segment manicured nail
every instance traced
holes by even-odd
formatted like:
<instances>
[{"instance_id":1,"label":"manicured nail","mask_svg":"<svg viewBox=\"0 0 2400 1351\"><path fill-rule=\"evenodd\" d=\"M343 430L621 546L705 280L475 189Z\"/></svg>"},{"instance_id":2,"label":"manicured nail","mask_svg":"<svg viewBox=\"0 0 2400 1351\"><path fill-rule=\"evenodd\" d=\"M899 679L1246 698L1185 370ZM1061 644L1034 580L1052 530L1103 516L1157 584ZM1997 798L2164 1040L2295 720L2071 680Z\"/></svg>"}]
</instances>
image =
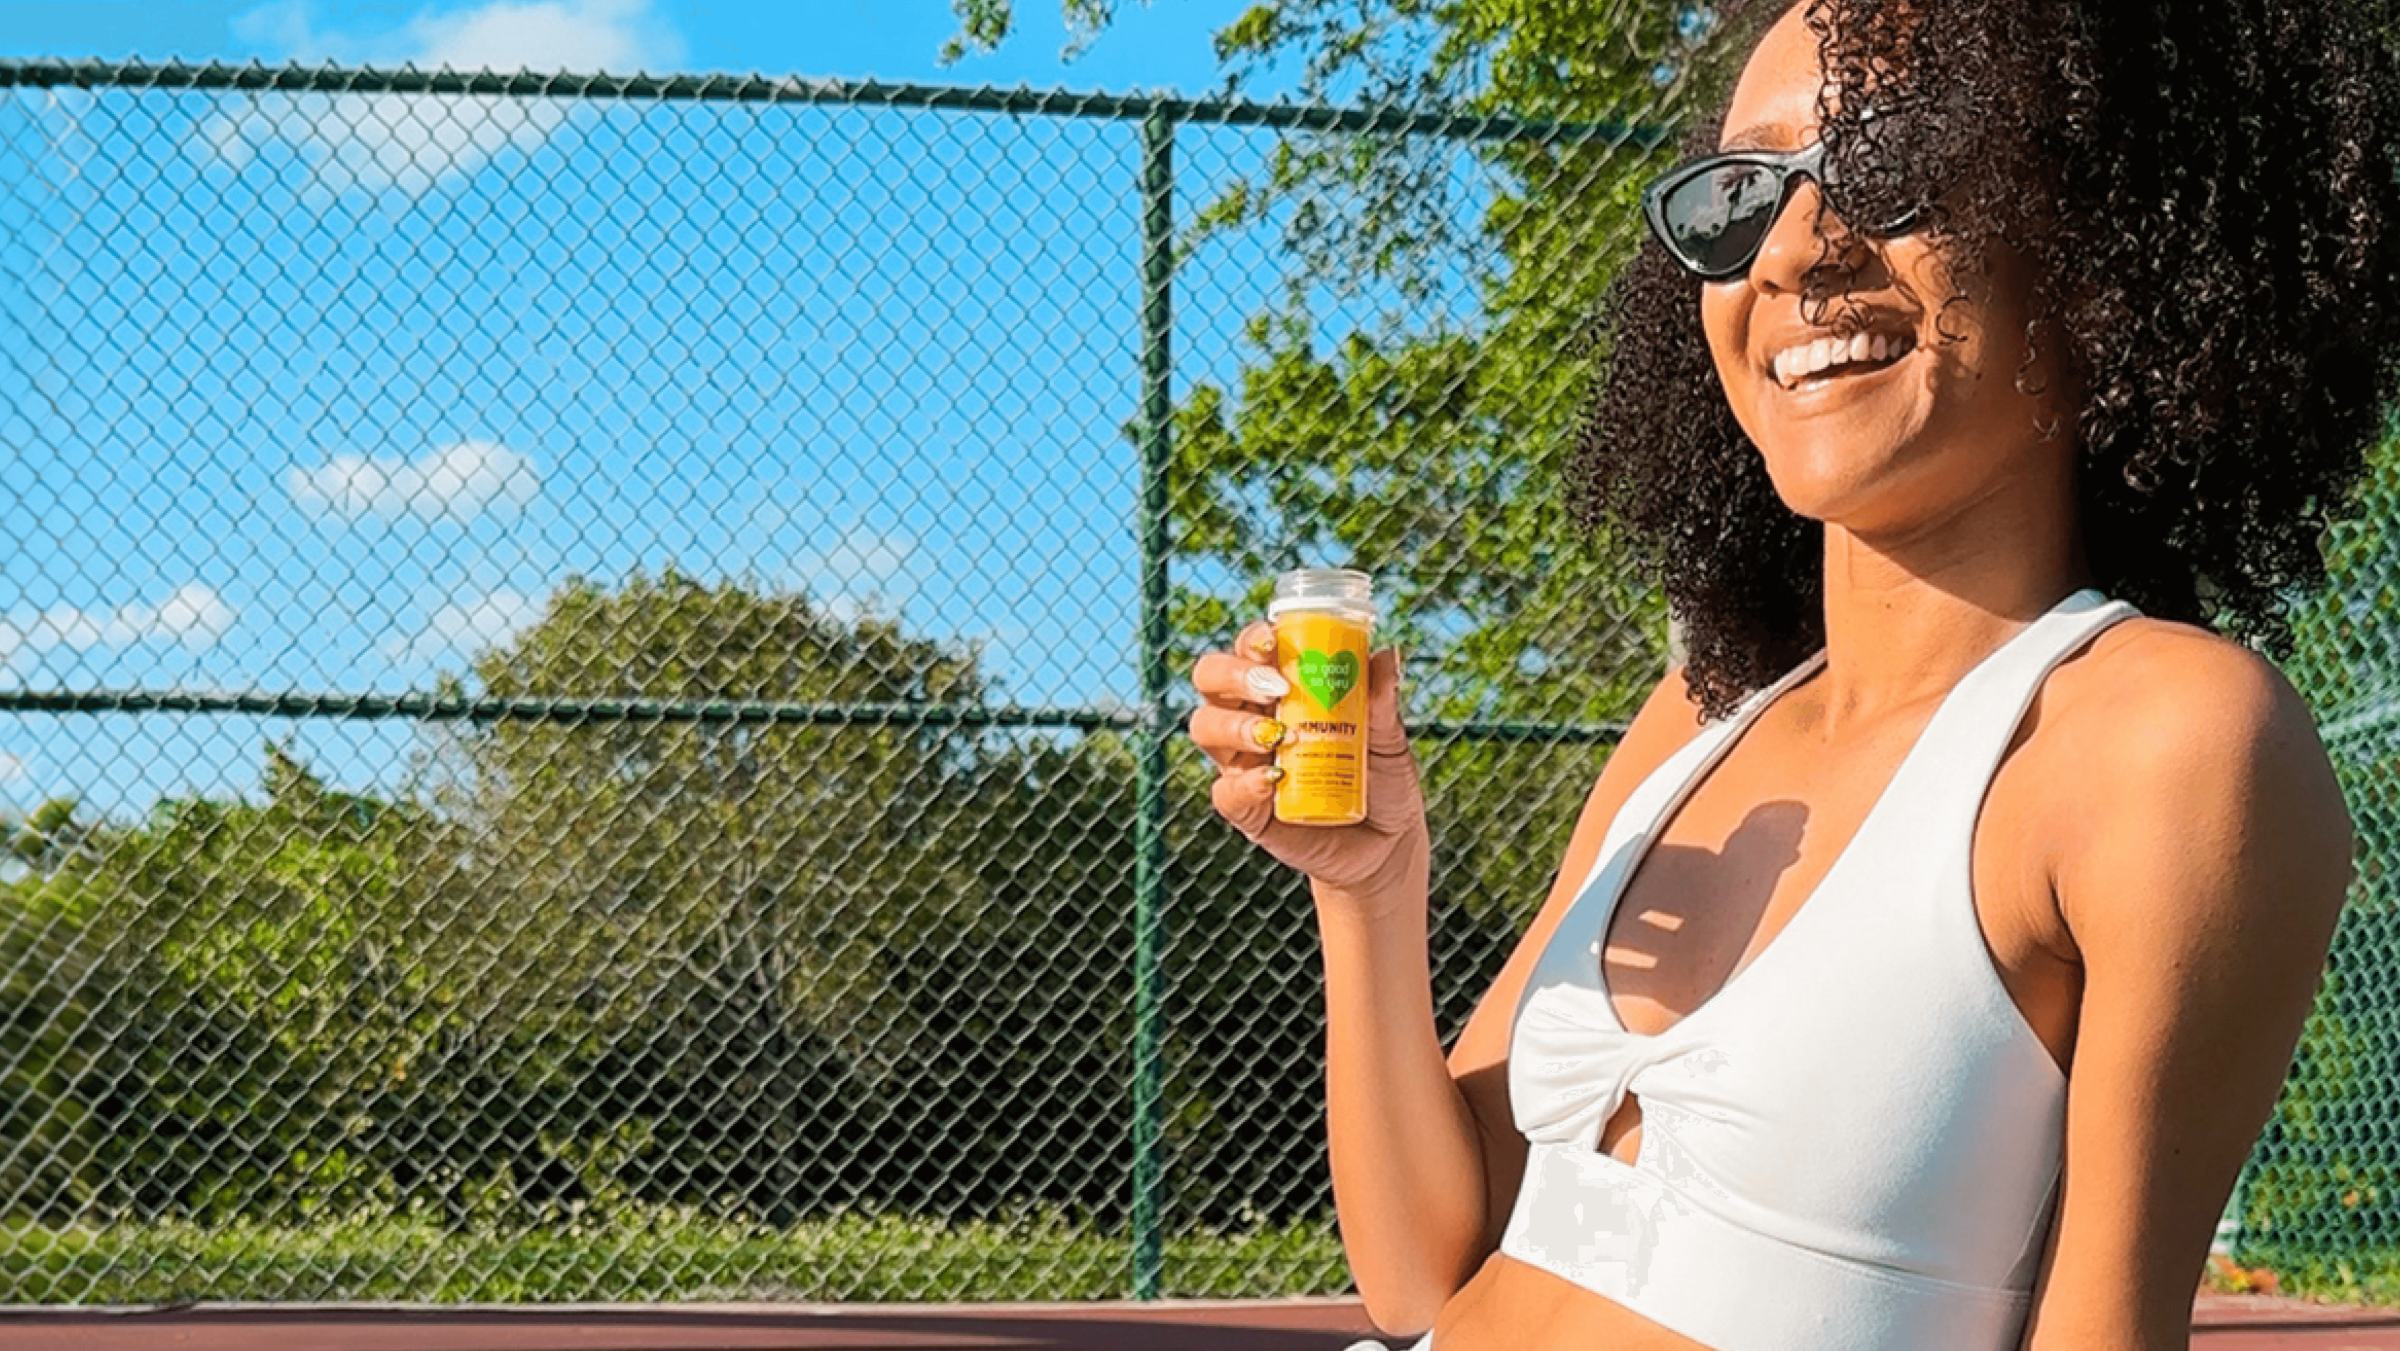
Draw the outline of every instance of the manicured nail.
<instances>
[{"instance_id":1,"label":"manicured nail","mask_svg":"<svg viewBox=\"0 0 2400 1351\"><path fill-rule=\"evenodd\" d=\"M1268 782L1272 784L1280 782L1286 775L1286 770L1280 766L1269 766L1264 771Z\"/></svg>"},{"instance_id":2,"label":"manicured nail","mask_svg":"<svg viewBox=\"0 0 2400 1351\"><path fill-rule=\"evenodd\" d=\"M1251 669L1245 676L1245 685L1260 700L1280 699L1289 693L1290 685L1275 670L1262 666Z\"/></svg>"},{"instance_id":3,"label":"manicured nail","mask_svg":"<svg viewBox=\"0 0 2400 1351\"><path fill-rule=\"evenodd\" d=\"M1281 723L1273 719L1260 719L1251 726L1250 737L1262 750L1271 750L1284 738L1287 729Z\"/></svg>"}]
</instances>

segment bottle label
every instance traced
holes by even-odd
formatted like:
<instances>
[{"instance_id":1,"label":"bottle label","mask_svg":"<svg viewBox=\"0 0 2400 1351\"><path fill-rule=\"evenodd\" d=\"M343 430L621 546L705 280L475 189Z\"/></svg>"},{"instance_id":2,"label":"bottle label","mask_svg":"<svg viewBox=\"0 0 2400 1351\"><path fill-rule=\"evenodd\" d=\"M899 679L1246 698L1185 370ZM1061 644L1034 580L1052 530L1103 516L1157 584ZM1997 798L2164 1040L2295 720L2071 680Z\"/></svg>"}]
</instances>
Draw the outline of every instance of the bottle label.
<instances>
[{"instance_id":1,"label":"bottle label","mask_svg":"<svg viewBox=\"0 0 2400 1351\"><path fill-rule=\"evenodd\" d=\"M1360 661L1356 653L1348 650L1333 652L1305 649L1299 653L1296 672L1300 686L1309 692L1321 710L1330 715L1357 682L1360 672Z\"/></svg>"},{"instance_id":2,"label":"bottle label","mask_svg":"<svg viewBox=\"0 0 2400 1351\"><path fill-rule=\"evenodd\" d=\"M1294 688L1278 707L1277 717L1289 730L1288 739L1277 749L1276 762L1287 772L1276 793L1277 818L1298 824L1345 824L1365 818L1367 781L1365 672L1371 622L1326 610L1285 612L1277 621L1277 667Z\"/></svg>"}]
</instances>

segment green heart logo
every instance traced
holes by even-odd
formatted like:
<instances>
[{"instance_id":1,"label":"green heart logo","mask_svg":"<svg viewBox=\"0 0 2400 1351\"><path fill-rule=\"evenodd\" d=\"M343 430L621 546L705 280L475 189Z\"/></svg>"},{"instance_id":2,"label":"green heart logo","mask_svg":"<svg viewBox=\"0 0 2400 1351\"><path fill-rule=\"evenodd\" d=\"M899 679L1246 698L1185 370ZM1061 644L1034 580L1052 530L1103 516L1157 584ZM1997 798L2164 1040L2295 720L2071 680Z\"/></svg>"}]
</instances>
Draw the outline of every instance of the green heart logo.
<instances>
[{"instance_id":1,"label":"green heart logo","mask_svg":"<svg viewBox=\"0 0 2400 1351\"><path fill-rule=\"evenodd\" d=\"M1328 714L1358 683L1361 663L1356 653L1347 650L1334 653L1303 649L1299 655L1297 675L1300 683Z\"/></svg>"}]
</instances>

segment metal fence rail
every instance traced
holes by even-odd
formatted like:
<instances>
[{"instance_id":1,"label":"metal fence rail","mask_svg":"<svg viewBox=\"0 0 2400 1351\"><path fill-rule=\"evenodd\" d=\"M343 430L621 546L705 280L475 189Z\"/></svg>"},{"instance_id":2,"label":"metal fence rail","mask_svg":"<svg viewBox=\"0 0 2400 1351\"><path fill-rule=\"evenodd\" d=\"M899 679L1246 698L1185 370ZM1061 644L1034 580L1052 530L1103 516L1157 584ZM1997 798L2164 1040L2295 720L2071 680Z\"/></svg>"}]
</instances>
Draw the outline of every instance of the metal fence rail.
<instances>
[{"instance_id":1,"label":"metal fence rail","mask_svg":"<svg viewBox=\"0 0 2400 1351\"><path fill-rule=\"evenodd\" d=\"M0 588L0 783L16 806L0 924L0 1276L11 1300L207 1298L971 1298L1315 1293L1345 1286L1322 1161L1315 955L1304 891L1215 826L1175 690L1192 654L1229 638L1282 565L1356 562L1382 573L1437 830L1437 1006L1455 1028L1538 903L1591 775L1664 654L1657 598L1561 521L1548 492L1579 383L1562 341L1635 239L1631 192L1685 110L1658 52L1627 51L1630 91L1590 121L751 77L629 77L50 62L0 63L0 426L11 555ZM2400 1245L2393 959L2395 470L2391 456L2293 663L2351 777L2368 864L2310 1045L2237 1203L2240 1241L2277 1261L2385 1262Z\"/></svg>"}]
</instances>

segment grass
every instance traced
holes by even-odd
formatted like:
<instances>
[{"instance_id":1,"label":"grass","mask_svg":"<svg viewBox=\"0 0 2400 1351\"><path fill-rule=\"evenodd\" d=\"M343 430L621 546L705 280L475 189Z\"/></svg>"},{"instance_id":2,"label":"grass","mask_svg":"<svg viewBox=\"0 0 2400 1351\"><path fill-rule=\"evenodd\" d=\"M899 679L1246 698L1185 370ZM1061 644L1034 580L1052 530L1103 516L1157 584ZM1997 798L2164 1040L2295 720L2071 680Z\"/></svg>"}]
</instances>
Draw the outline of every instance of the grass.
<instances>
[{"instance_id":1,"label":"grass","mask_svg":"<svg viewBox=\"0 0 2400 1351\"><path fill-rule=\"evenodd\" d=\"M0 1226L0 1303L148 1304L192 1300L329 1300L500 1303L747 1300L820 1302L1075 1301L1131 1297L1129 1241L1053 1216L956 1225L920 1218L838 1213L780 1231L693 1212L655 1207L603 1222L455 1231L415 1218L365 1218L305 1227L171 1223L98 1227ZM1350 1282L1337 1235L1329 1223L1170 1237L1164 1246L1164 1292L1178 1298L1268 1298L1346 1294ZM2226 1293L2270 1293L2329 1302L2400 1306L2400 1248L2341 1260L2246 1254L2253 1267L2212 1261L2205 1284Z\"/></svg>"},{"instance_id":2,"label":"grass","mask_svg":"<svg viewBox=\"0 0 2400 1351\"><path fill-rule=\"evenodd\" d=\"M781 1231L664 1209L601 1223L457 1232L417 1219L371 1218L304 1228L162 1224L64 1228L23 1224L0 1227L0 1303L144 1304L197 1299L509 1302L744 1300L895 1302L918 1301L1081 1301L1131 1297L1129 1241L1052 1218L953 1225L927 1219L838 1214ZM1350 1284L1337 1235L1329 1223L1169 1238L1164 1245L1164 1293L1180 1298L1263 1298L1344 1293Z\"/></svg>"},{"instance_id":3,"label":"grass","mask_svg":"<svg viewBox=\"0 0 2400 1351\"><path fill-rule=\"evenodd\" d=\"M2331 1303L2400 1307L2400 1249L2384 1249L2336 1259L2317 1255L2280 1257L2267 1250L2246 1250L2242 1260L2258 1264L2246 1268L2227 1263L2213 1263L2207 1279L2208 1288L2226 1293L2269 1293Z\"/></svg>"}]
</instances>

